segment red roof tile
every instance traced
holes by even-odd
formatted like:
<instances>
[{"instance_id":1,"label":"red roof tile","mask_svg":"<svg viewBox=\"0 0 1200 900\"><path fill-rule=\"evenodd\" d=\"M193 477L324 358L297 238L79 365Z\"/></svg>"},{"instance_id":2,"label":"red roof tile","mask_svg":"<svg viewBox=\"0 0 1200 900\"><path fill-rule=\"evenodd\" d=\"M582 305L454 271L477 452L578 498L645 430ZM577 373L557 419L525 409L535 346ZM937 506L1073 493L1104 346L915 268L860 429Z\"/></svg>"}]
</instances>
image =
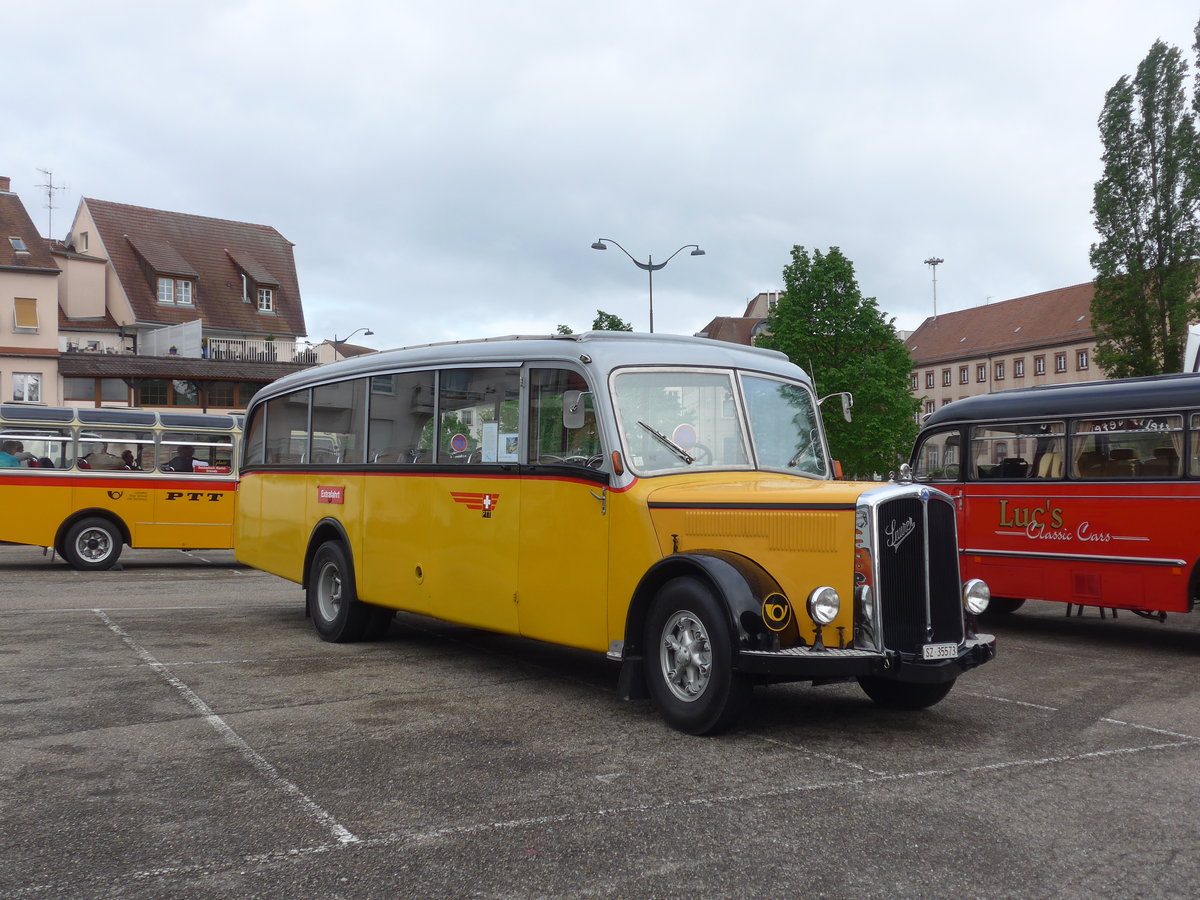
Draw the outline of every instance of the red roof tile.
<instances>
[{"instance_id":1,"label":"red roof tile","mask_svg":"<svg viewBox=\"0 0 1200 900\"><path fill-rule=\"evenodd\" d=\"M0 191L0 267L39 270L59 271L50 253L48 244L40 235L18 195L9 191ZM20 251L13 246L12 238L24 245L24 251Z\"/></svg>"},{"instance_id":2,"label":"red roof tile","mask_svg":"<svg viewBox=\"0 0 1200 900\"><path fill-rule=\"evenodd\" d=\"M1095 335L1091 324L1090 305L1094 292L1094 283L1088 282L1076 285L928 318L910 335L905 344L915 365L930 364L949 360L1030 349L1058 344L1093 340Z\"/></svg>"},{"instance_id":3,"label":"red roof tile","mask_svg":"<svg viewBox=\"0 0 1200 900\"><path fill-rule=\"evenodd\" d=\"M82 201L91 215L110 260L140 323L175 324L201 318L206 326L253 334L300 335L307 334L294 262L293 245L273 227L138 207L87 198ZM157 274L191 277L195 272L194 308L157 303ZM256 283L273 290L275 314L258 313ZM243 273L249 281L246 292L250 302L243 302Z\"/></svg>"}]
</instances>

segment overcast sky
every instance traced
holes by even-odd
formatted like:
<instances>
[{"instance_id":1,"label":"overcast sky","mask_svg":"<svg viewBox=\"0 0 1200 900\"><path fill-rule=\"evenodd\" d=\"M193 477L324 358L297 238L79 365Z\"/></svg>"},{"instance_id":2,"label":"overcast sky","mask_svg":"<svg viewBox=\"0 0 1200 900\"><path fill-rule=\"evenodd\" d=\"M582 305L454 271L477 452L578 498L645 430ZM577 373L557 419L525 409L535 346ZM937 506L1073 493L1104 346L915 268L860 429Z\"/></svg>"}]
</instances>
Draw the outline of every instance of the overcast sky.
<instances>
[{"instance_id":1,"label":"overcast sky","mask_svg":"<svg viewBox=\"0 0 1200 900\"><path fill-rule=\"evenodd\" d=\"M936 271L939 313L1089 281L1092 188L1101 170L1097 121L1106 89L1137 66L1156 38L1181 48L1189 61L1200 5L1180 0L972 3L771 0L601 3L258 0L194 3L57 0L52 4L5 4L3 69L10 85L0 120L0 167L43 232L63 238L81 197L270 225L293 242L310 339L318 341L368 326L376 335L354 341L381 348L442 340L589 327L598 308L648 328L648 277L617 249L590 250L598 236L617 240L636 258L663 260L683 244L700 244L706 256L679 255L654 278L655 330L692 334L717 315L740 315L756 292L778 289L792 246L841 249L855 266L861 290L907 330L934 311L929 257L945 259ZM47 211L44 169L65 186Z\"/></svg>"}]
</instances>

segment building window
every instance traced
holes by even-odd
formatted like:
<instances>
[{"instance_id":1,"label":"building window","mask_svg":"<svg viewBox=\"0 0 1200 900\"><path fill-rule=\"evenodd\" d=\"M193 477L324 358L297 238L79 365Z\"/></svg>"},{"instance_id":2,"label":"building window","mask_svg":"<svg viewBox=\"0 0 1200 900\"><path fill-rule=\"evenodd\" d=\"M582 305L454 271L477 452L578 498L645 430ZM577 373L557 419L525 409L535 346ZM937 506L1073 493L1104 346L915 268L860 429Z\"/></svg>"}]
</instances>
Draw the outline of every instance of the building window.
<instances>
[{"instance_id":1,"label":"building window","mask_svg":"<svg viewBox=\"0 0 1200 900\"><path fill-rule=\"evenodd\" d=\"M950 386L952 382L951 381L951 369L944 369L942 372L942 386Z\"/></svg>"},{"instance_id":2,"label":"building window","mask_svg":"<svg viewBox=\"0 0 1200 900\"><path fill-rule=\"evenodd\" d=\"M190 280L176 280L175 287L175 303L185 305L192 305L193 301L193 286Z\"/></svg>"},{"instance_id":3,"label":"building window","mask_svg":"<svg viewBox=\"0 0 1200 900\"><path fill-rule=\"evenodd\" d=\"M193 305L193 284L191 280L159 277L157 299L160 304L170 304Z\"/></svg>"},{"instance_id":4,"label":"building window","mask_svg":"<svg viewBox=\"0 0 1200 900\"><path fill-rule=\"evenodd\" d=\"M997 361L995 364L995 380L1003 380L1005 377L1005 365L1003 361Z\"/></svg>"},{"instance_id":5,"label":"building window","mask_svg":"<svg viewBox=\"0 0 1200 900\"><path fill-rule=\"evenodd\" d=\"M969 367L965 366L961 366L959 372L959 382L964 385L969 383Z\"/></svg>"},{"instance_id":6,"label":"building window","mask_svg":"<svg viewBox=\"0 0 1200 900\"><path fill-rule=\"evenodd\" d=\"M918 384L918 376L915 372L910 374L910 389L913 391L917 390Z\"/></svg>"},{"instance_id":7,"label":"building window","mask_svg":"<svg viewBox=\"0 0 1200 900\"><path fill-rule=\"evenodd\" d=\"M41 403L41 385L42 375L35 373L24 373L14 372L12 376L12 398L13 402Z\"/></svg>"},{"instance_id":8,"label":"building window","mask_svg":"<svg viewBox=\"0 0 1200 900\"><path fill-rule=\"evenodd\" d=\"M101 401L129 405L129 389L123 378L63 377L63 396L65 400L89 401L97 404Z\"/></svg>"},{"instance_id":9,"label":"building window","mask_svg":"<svg viewBox=\"0 0 1200 900\"><path fill-rule=\"evenodd\" d=\"M1036 356L1034 359L1035 371L1035 375L1043 375L1046 373L1045 356Z\"/></svg>"},{"instance_id":10,"label":"building window","mask_svg":"<svg viewBox=\"0 0 1200 900\"><path fill-rule=\"evenodd\" d=\"M925 384L926 388L934 388L934 371L927 371L925 374Z\"/></svg>"},{"instance_id":11,"label":"building window","mask_svg":"<svg viewBox=\"0 0 1200 900\"><path fill-rule=\"evenodd\" d=\"M1055 369L1056 373L1065 373L1067 370L1066 353L1057 353L1055 357Z\"/></svg>"},{"instance_id":12,"label":"building window","mask_svg":"<svg viewBox=\"0 0 1200 900\"><path fill-rule=\"evenodd\" d=\"M14 331L20 333L38 333L39 324L36 299L30 298L15 298L14 304Z\"/></svg>"},{"instance_id":13,"label":"building window","mask_svg":"<svg viewBox=\"0 0 1200 900\"><path fill-rule=\"evenodd\" d=\"M986 364L978 364L977 366L976 381L980 383L986 382L987 378L987 368Z\"/></svg>"},{"instance_id":14,"label":"building window","mask_svg":"<svg viewBox=\"0 0 1200 900\"><path fill-rule=\"evenodd\" d=\"M158 280L158 288L157 299L159 303L163 303L170 304L174 302L174 280L169 278L164 278L160 277Z\"/></svg>"},{"instance_id":15,"label":"building window","mask_svg":"<svg viewBox=\"0 0 1200 900\"><path fill-rule=\"evenodd\" d=\"M1016 359L1014 362L1014 373L1013 371L1014 378L1022 378L1025 374L1025 359Z\"/></svg>"},{"instance_id":16,"label":"building window","mask_svg":"<svg viewBox=\"0 0 1200 900\"><path fill-rule=\"evenodd\" d=\"M1077 351L1077 370L1087 370L1089 365L1088 355L1088 351L1086 349Z\"/></svg>"},{"instance_id":17,"label":"building window","mask_svg":"<svg viewBox=\"0 0 1200 900\"><path fill-rule=\"evenodd\" d=\"M936 402L933 400L927 400L925 404L925 409L926 413L931 413L935 411L936 406Z\"/></svg>"},{"instance_id":18,"label":"building window","mask_svg":"<svg viewBox=\"0 0 1200 900\"><path fill-rule=\"evenodd\" d=\"M273 291L269 288L259 288L257 293L258 297L258 310L261 312L269 312L273 311Z\"/></svg>"},{"instance_id":19,"label":"building window","mask_svg":"<svg viewBox=\"0 0 1200 900\"><path fill-rule=\"evenodd\" d=\"M80 237L80 249L83 251L87 251L89 248L89 236L88 232L81 232Z\"/></svg>"},{"instance_id":20,"label":"building window","mask_svg":"<svg viewBox=\"0 0 1200 900\"><path fill-rule=\"evenodd\" d=\"M23 239L17 235L9 238L12 249L17 253L22 254L28 254L29 252L28 247Z\"/></svg>"}]
</instances>

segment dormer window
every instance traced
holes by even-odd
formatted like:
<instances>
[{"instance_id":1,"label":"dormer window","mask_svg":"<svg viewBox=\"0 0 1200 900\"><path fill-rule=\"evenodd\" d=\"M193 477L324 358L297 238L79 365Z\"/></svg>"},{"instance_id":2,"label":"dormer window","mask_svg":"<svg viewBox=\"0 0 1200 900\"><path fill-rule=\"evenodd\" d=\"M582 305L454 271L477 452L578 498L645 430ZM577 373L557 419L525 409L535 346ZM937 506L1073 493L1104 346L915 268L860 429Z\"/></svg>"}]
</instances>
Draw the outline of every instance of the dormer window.
<instances>
[{"instance_id":1,"label":"dormer window","mask_svg":"<svg viewBox=\"0 0 1200 900\"><path fill-rule=\"evenodd\" d=\"M186 279L159 277L157 299L160 304L182 305L193 306L193 281Z\"/></svg>"},{"instance_id":2,"label":"dormer window","mask_svg":"<svg viewBox=\"0 0 1200 900\"><path fill-rule=\"evenodd\" d=\"M274 312L274 299L273 290L269 288L262 288L260 287L257 292L258 300L258 310L261 312Z\"/></svg>"}]
</instances>

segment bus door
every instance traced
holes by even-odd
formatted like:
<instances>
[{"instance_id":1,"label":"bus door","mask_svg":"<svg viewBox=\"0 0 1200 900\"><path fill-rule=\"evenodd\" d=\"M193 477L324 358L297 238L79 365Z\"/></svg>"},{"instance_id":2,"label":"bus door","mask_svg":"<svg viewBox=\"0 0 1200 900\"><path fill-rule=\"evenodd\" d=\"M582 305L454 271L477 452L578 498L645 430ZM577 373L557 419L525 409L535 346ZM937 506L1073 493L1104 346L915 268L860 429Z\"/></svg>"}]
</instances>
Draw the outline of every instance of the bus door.
<instances>
[{"instance_id":1,"label":"bus door","mask_svg":"<svg viewBox=\"0 0 1200 900\"><path fill-rule=\"evenodd\" d=\"M427 479L426 490L431 540L427 544L430 562L422 573L434 583L428 584L432 615L501 632L518 633L517 590L518 550L523 497L519 478L520 370L515 368L464 368L439 371L435 478Z\"/></svg>"},{"instance_id":2,"label":"bus door","mask_svg":"<svg viewBox=\"0 0 1200 900\"><path fill-rule=\"evenodd\" d=\"M608 476L604 469L606 462L588 386L581 374L564 368L533 368L529 369L528 464L523 470L519 563L519 591L518 602L520 633L524 636L599 651L607 651L607 578L609 551Z\"/></svg>"}]
</instances>

